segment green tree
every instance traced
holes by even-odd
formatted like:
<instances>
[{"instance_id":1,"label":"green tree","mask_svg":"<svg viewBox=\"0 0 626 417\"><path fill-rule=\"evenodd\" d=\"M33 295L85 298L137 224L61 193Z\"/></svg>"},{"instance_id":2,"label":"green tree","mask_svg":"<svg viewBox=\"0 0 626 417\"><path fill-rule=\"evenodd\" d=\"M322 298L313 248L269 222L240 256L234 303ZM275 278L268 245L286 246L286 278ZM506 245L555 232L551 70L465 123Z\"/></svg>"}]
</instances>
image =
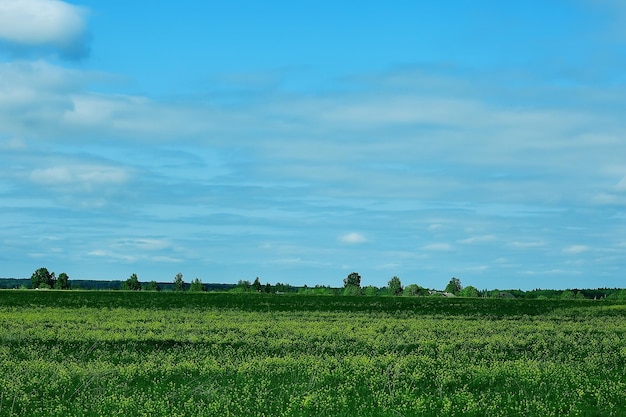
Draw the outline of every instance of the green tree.
<instances>
[{"instance_id":1,"label":"green tree","mask_svg":"<svg viewBox=\"0 0 626 417\"><path fill-rule=\"evenodd\" d=\"M379 290L376 286L370 285L368 286L367 286L362 289L362 293L367 296L374 296L378 295L379 291Z\"/></svg>"},{"instance_id":2,"label":"green tree","mask_svg":"<svg viewBox=\"0 0 626 417\"><path fill-rule=\"evenodd\" d=\"M174 290L177 291L184 291L185 284L183 278L183 274L179 272L180 273L177 273L174 279Z\"/></svg>"},{"instance_id":3,"label":"green tree","mask_svg":"<svg viewBox=\"0 0 626 417\"><path fill-rule=\"evenodd\" d=\"M122 285L121 289L124 290L130 290L137 291L141 290L141 284L138 279L137 275L134 272L127 280L122 283Z\"/></svg>"},{"instance_id":4,"label":"green tree","mask_svg":"<svg viewBox=\"0 0 626 417\"><path fill-rule=\"evenodd\" d=\"M64 272L60 274L59 274L54 287L56 289L64 290L69 289L69 276Z\"/></svg>"},{"instance_id":5,"label":"green tree","mask_svg":"<svg viewBox=\"0 0 626 417\"><path fill-rule=\"evenodd\" d=\"M402 295L403 291L403 287L401 283L400 278L396 276L393 276L388 282L388 288L389 294L397 296Z\"/></svg>"},{"instance_id":6,"label":"green tree","mask_svg":"<svg viewBox=\"0 0 626 417\"><path fill-rule=\"evenodd\" d=\"M290 284L277 282L274 287L274 289L277 291L275 292L286 293L291 292L291 288Z\"/></svg>"},{"instance_id":7,"label":"green tree","mask_svg":"<svg viewBox=\"0 0 626 417\"><path fill-rule=\"evenodd\" d=\"M461 281L457 278L453 277L448 284L445 289L445 292L451 293L455 295L458 295L462 289Z\"/></svg>"},{"instance_id":8,"label":"green tree","mask_svg":"<svg viewBox=\"0 0 626 417\"><path fill-rule=\"evenodd\" d=\"M161 289L157 282L153 280L152 279L147 285L145 289L147 291L161 291Z\"/></svg>"},{"instance_id":9,"label":"green tree","mask_svg":"<svg viewBox=\"0 0 626 417\"><path fill-rule=\"evenodd\" d=\"M271 293L272 289L271 284L268 282L267 282L264 288L264 292L267 293Z\"/></svg>"},{"instance_id":10,"label":"green tree","mask_svg":"<svg viewBox=\"0 0 626 417\"><path fill-rule=\"evenodd\" d=\"M190 291L193 292L201 292L204 290L203 285L200 279L199 278L195 278L191 283L190 287Z\"/></svg>"},{"instance_id":11,"label":"green tree","mask_svg":"<svg viewBox=\"0 0 626 417\"><path fill-rule=\"evenodd\" d=\"M360 282L361 284L361 276L356 272L351 272L344 280L344 286L343 295L360 295L361 293Z\"/></svg>"},{"instance_id":12,"label":"green tree","mask_svg":"<svg viewBox=\"0 0 626 417\"><path fill-rule=\"evenodd\" d=\"M252 287L254 292L262 292L262 285L260 282L259 277L256 277L255 281L253 282Z\"/></svg>"},{"instance_id":13,"label":"green tree","mask_svg":"<svg viewBox=\"0 0 626 417\"><path fill-rule=\"evenodd\" d=\"M470 285L470 286L465 287L460 291L458 295L464 297L479 297L480 295L479 291L474 287Z\"/></svg>"},{"instance_id":14,"label":"green tree","mask_svg":"<svg viewBox=\"0 0 626 417\"><path fill-rule=\"evenodd\" d=\"M250 281L248 280L239 280L237 284L237 288L241 291L246 292L250 291L251 285Z\"/></svg>"},{"instance_id":15,"label":"green tree","mask_svg":"<svg viewBox=\"0 0 626 417\"><path fill-rule=\"evenodd\" d=\"M419 286L420 285L414 284L409 284L404 288L403 295L408 296L424 296L429 295L428 290Z\"/></svg>"},{"instance_id":16,"label":"green tree","mask_svg":"<svg viewBox=\"0 0 626 417\"><path fill-rule=\"evenodd\" d=\"M38 269L32 274L31 279L31 288L35 289L38 288L54 288L56 280L55 274L50 272L44 267Z\"/></svg>"},{"instance_id":17,"label":"green tree","mask_svg":"<svg viewBox=\"0 0 626 417\"><path fill-rule=\"evenodd\" d=\"M361 276L356 272L351 272L344 280L344 288L351 286L355 287L360 288L361 278Z\"/></svg>"}]
</instances>

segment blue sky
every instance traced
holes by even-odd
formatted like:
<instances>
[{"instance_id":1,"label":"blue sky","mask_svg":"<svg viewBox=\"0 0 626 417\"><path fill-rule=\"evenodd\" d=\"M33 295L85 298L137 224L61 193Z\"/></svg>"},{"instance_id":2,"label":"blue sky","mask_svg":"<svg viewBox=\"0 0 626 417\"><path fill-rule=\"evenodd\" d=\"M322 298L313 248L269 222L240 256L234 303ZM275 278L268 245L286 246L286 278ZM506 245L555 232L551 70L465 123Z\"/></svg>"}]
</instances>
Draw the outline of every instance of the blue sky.
<instances>
[{"instance_id":1,"label":"blue sky","mask_svg":"<svg viewBox=\"0 0 626 417\"><path fill-rule=\"evenodd\" d=\"M198 2L0 0L0 277L28 277L41 265L75 279L124 279L136 272L141 280L172 281L178 271L188 280L234 283L240 279L340 286L347 273L359 271L363 285L383 286L396 274L404 283L442 289L452 276L479 288L554 288L625 287L626 259L626 5L618 0L418 2L414 1Z\"/></svg>"}]
</instances>

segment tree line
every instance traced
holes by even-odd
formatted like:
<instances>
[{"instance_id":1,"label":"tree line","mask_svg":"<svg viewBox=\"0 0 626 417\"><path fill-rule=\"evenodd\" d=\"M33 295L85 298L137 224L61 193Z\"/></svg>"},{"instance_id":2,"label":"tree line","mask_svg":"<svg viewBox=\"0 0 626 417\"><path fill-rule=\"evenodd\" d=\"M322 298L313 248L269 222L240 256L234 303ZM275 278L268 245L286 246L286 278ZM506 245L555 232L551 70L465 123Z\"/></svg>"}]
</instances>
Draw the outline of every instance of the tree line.
<instances>
[{"instance_id":1,"label":"tree line","mask_svg":"<svg viewBox=\"0 0 626 417\"><path fill-rule=\"evenodd\" d=\"M361 276L354 271L344 279L343 295L377 295L406 296L430 296L486 298L496 298L563 299L609 299L626 300L626 289L612 288L585 289L547 290L537 289L529 291L515 290L489 290L485 289L480 290L471 285L464 287L459 278L452 277L443 291L428 289L415 284L403 286L399 277L393 276L388 282L386 287L378 288L373 286L361 287Z\"/></svg>"},{"instance_id":2,"label":"tree line","mask_svg":"<svg viewBox=\"0 0 626 417\"><path fill-rule=\"evenodd\" d=\"M237 284L205 284L197 277L189 283L185 281L182 273L178 272L170 283L159 283L155 281L141 282L135 273L131 274L128 279L121 281L92 281L80 280L70 283L70 277L64 271L57 276L43 267L36 270L29 280L9 279L0 279L0 288L15 288L15 282L21 283L18 287L37 289L57 289L61 290L76 289L116 289L134 291L167 291L188 292L221 291L283 294L288 293L319 295L376 296L425 296L502 298L575 299L601 299L605 298L626 300L626 289L611 288L552 290L535 289L530 291L514 290L480 290L473 286L463 286L460 279L452 277L443 291L425 288L413 283L404 286L399 276L393 276L384 287L368 286L361 286L361 275L355 271L349 274L343 279L343 287L334 287L322 285L295 287L285 283L261 283L259 276L253 281L239 280Z\"/></svg>"}]
</instances>

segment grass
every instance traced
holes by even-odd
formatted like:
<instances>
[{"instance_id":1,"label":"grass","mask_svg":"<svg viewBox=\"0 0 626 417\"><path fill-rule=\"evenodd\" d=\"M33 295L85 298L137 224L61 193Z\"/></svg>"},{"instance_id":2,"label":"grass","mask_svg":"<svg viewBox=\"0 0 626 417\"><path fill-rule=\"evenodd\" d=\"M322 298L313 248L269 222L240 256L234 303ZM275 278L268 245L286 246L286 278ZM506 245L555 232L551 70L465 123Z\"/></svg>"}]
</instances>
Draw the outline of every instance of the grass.
<instances>
[{"instance_id":1,"label":"grass","mask_svg":"<svg viewBox=\"0 0 626 417\"><path fill-rule=\"evenodd\" d=\"M626 307L618 302L575 300L524 300L314 296L214 293L0 291L0 415L5 416L142 416L504 416L626 416Z\"/></svg>"}]
</instances>

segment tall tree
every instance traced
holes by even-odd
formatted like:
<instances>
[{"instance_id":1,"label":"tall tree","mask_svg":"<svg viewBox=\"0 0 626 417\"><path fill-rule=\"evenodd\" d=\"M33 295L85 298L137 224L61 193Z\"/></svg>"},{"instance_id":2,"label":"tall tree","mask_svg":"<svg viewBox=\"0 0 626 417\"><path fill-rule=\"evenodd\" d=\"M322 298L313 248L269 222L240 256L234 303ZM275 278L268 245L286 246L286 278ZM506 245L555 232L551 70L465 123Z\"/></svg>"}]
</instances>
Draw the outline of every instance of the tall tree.
<instances>
[{"instance_id":1,"label":"tall tree","mask_svg":"<svg viewBox=\"0 0 626 417\"><path fill-rule=\"evenodd\" d=\"M262 292L262 285L260 282L259 277L256 277L255 281L253 282L252 287L254 292Z\"/></svg>"},{"instance_id":2,"label":"tall tree","mask_svg":"<svg viewBox=\"0 0 626 417\"><path fill-rule=\"evenodd\" d=\"M134 272L127 280L122 283L122 290L130 290L137 291L141 290L141 284L138 279L137 275Z\"/></svg>"},{"instance_id":3,"label":"tall tree","mask_svg":"<svg viewBox=\"0 0 626 417\"><path fill-rule=\"evenodd\" d=\"M445 289L445 292L451 293L455 295L458 295L462 289L461 281L457 278L453 277L448 284Z\"/></svg>"},{"instance_id":4,"label":"tall tree","mask_svg":"<svg viewBox=\"0 0 626 417\"><path fill-rule=\"evenodd\" d=\"M183 274L179 272L180 273L177 273L174 279L174 287L175 291L184 291L184 285Z\"/></svg>"},{"instance_id":5,"label":"tall tree","mask_svg":"<svg viewBox=\"0 0 626 417\"><path fill-rule=\"evenodd\" d=\"M356 272L351 272L344 280L344 288L351 287L355 287L360 288L361 278L361 276Z\"/></svg>"},{"instance_id":6,"label":"tall tree","mask_svg":"<svg viewBox=\"0 0 626 417\"><path fill-rule=\"evenodd\" d=\"M55 284L55 289L59 289L64 290L69 289L69 276L64 272L60 274L59 275Z\"/></svg>"},{"instance_id":7,"label":"tall tree","mask_svg":"<svg viewBox=\"0 0 626 417\"><path fill-rule=\"evenodd\" d=\"M190 287L190 291L193 292L201 292L205 289L203 289L203 285L200 279L199 278L195 278L191 283Z\"/></svg>"},{"instance_id":8,"label":"tall tree","mask_svg":"<svg viewBox=\"0 0 626 417\"><path fill-rule=\"evenodd\" d=\"M396 276L394 276L389 280L388 285L388 289L390 294L398 296L403 294L403 289L400 278Z\"/></svg>"},{"instance_id":9,"label":"tall tree","mask_svg":"<svg viewBox=\"0 0 626 417\"><path fill-rule=\"evenodd\" d=\"M38 288L54 288L55 284L56 278L54 273L51 273L44 267L38 269L32 274L31 279L31 288L35 289Z\"/></svg>"},{"instance_id":10,"label":"tall tree","mask_svg":"<svg viewBox=\"0 0 626 417\"><path fill-rule=\"evenodd\" d=\"M344 285L343 294L352 296L353 295L361 295L361 289L360 285L361 281L361 276L356 272L351 272L344 280Z\"/></svg>"}]
</instances>

